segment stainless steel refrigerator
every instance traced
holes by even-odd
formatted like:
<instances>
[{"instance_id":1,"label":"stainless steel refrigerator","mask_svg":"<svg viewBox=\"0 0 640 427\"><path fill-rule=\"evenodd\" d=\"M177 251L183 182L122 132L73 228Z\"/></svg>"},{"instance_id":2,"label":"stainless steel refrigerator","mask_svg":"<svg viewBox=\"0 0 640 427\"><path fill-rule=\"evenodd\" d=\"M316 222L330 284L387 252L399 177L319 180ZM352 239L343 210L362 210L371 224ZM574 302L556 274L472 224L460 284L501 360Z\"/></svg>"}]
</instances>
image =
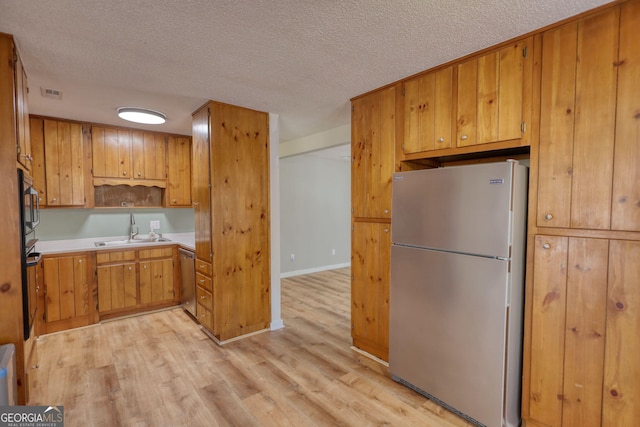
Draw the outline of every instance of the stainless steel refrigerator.
<instances>
[{"instance_id":1,"label":"stainless steel refrigerator","mask_svg":"<svg viewBox=\"0 0 640 427\"><path fill-rule=\"evenodd\" d=\"M520 402L527 189L528 168L515 161L500 162L395 173L393 178L389 366L394 379L433 399L474 423L491 427L520 426Z\"/></svg>"}]
</instances>

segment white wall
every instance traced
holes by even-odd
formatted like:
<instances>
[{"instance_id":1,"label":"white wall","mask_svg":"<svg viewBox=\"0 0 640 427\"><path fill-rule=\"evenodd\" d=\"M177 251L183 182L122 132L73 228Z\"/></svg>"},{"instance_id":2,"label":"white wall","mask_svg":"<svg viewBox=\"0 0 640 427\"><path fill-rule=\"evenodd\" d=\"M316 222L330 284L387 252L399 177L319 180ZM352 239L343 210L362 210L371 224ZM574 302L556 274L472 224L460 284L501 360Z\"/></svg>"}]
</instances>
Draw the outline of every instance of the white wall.
<instances>
[{"instance_id":1,"label":"white wall","mask_svg":"<svg viewBox=\"0 0 640 427\"><path fill-rule=\"evenodd\" d=\"M281 276L285 277L350 265L350 187L351 161L342 159L326 159L309 153L280 159L280 196ZM290 254L295 254L295 261L290 260Z\"/></svg>"}]
</instances>

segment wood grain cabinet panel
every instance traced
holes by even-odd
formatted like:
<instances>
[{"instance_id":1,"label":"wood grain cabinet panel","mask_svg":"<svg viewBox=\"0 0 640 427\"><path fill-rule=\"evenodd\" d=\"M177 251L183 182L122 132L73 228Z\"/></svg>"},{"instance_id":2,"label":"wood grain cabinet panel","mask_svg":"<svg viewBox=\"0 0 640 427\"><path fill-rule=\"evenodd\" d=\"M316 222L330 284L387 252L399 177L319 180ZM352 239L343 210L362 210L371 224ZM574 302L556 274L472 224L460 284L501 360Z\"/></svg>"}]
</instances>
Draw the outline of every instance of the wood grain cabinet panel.
<instances>
[{"instance_id":1,"label":"wood grain cabinet panel","mask_svg":"<svg viewBox=\"0 0 640 427\"><path fill-rule=\"evenodd\" d=\"M153 179L162 180L167 178L166 168L167 162L166 156L167 146L167 135L140 131L138 130L131 130L132 164L133 179Z\"/></svg>"},{"instance_id":2,"label":"wood grain cabinet panel","mask_svg":"<svg viewBox=\"0 0 640 427\"><path fill-rule=\"evenodd\" d=\"M640 365L638 356L640 352L640 339L637 334L640 329L640 293L637 288L640 280L640 241L612 241L610 246L607 295L606 342L604 372L604 395L602 427L634 426L640 418Z\"/></svg>"},{"instance_id":3,"label":"wood grain cabinet panel","mask_svg":"<svg viewBox=\"0 0 640 427\"><path fill-rule=\"evenodd\" d=\"M619 56L618 65L615 148L612 206L612 230L640 231L640 84L638 80L640 73L640 37L638 33L640 26L640 2L634 1L621 5Z\"/></svg>"},{"instance_id":4,"label":"wood grain cabinet panel","mask_svg":"<svg viewBox=\"0 0 640 427\"><path fill-rule=\"evenodd\" d=\"M532 46L532 37L457 65L457 90L456 129L457 147L465 147L480 144L520 139L523 133L525 90L531 86L526 80L530 74L525 67L531 67L530 53Z\"/></svg>"},{"instance_id":5,"label":"wood grain cabinet panel","mask_svg":"<svg viewBox=\"0 0 640 427\"><path fill-rule=\"evenodd\" d=\"M352 216L359 218L391 218L391 189L392 175L395 169L395 127L396 87L391 87L354 100L352 104Z\"/></svg>"},{"instance_id":6,"label":"wood grain cabinet panel","mask_svg":"<svg viewBox=\"0 0 640 427\"><path fill-rule=\"evenodd\" d=\"M132 176L131 169L131 133L129 129L101 127L99 126L91 126L91 134L93 161L93 176L103 178L129 178Z\"/></svg>"},{"instance_id":7,"label":"wood grain cabinet panel","mask_svg":"<svg viewBox=\"0 0 640 427\"><path fill-rule=\"evenodd\" d=\"M102 313L125 308L132 307L138 304L136 269L136 263L124 263L124 264L101 266L97 266L98 296L98 311Z\"/></svg>"},{"instance_id":8,"label":"wood grain cabinet panel","mask_svg":"<svg viewBox=\"0 0 640 427\"><path fill-rule=\"evenodd\" d=\"M448 148L452 147L453 103L453 66L419 76L404 82L403 90L404 100L404 142L402 147L405 154Z\"/></svg>"},{"instance_id":9,"label":"wood grain cabinet panel","mask_svg":"<svg viewBox=\"0 0 640 427\"><path fill-rule=\"evenodd\" d=\"M640 409L633 403L640 399L640 373L637 355L640 350L637 329L640 324L640 299L634 289L640 278L640 242L589 238L537 235L535 239L533 285L530 382L529 387L529 416L533 421L550 426L612 426L631 425L640 415Z\"/></svg>"},{"instance_id":10,"label":"wood grain cabinet panel","mask_svg":"<svg viewBox=\"0 0 640 427\"><path fill-rule=\"evenodd\" d=\"M352 335L354 346L364 350L383 360L388 360L389 330L389 293L390 271L390 253L391 235L389 223L362 222L354 222L352 233L352 303L351 307Z\"/></svg>"},{"instance_id":11,"label":"wood grain cabinet panel","mask_svg":"<svg viewBox=\"0 0 640 427\"><path fill-rule=\"evenodd\" d=\"M640 231L640 187L636 184L640 178L640 148L637 142L640 135L640 126L636 117L639 108L640 88L636 79L640 68L640 50L638 46L637 26L640 21L637 2L629 2L580 21L567 24L542 34L542 77L537 210L537 226L597 230Z\"/></svg>"},{"instance_id":12,"label":"wood grain cabinet panel","mask_svg":"<svg viewBox=\"0 0 640 427\"><path fill-rule=\"evenodd\" d=\"M93 299L91 288L91 266L87 255L75 255L77 256L46 257L43 262L45 324L43 328L48 333L68 328L88 325L91 321L90 317L93 313L92 303Z\"/></svg>"},{"instance_id":13,"label":"wood grain cabinet panel","mask_svg":"<svg viewBox=\"0 0 640 427\"><path fill-rule=\"evenodd\" d=\"M140 303L143 304L175 300L174 289L174 276L173 261L170 257L169 259L158 260L142 261L139 266L140 282L139 280L140 292Z\"/></svg>"},{"instance_id":14,"label":"wood grain cabinet panel","mask_svg":"<svg viewBox=\"0 0 640 427\"><path fill-rule=\"evenodd\" d=\"M44 139L47 206L84 206L85 199L82 126L78 123L56 121L44 119Z\"/></svg>"},{"instance_id":15,"label":"wood grain cabinet panel","mask_svg":"<svg viewBox=\"0 0 640 427\"><path fill-rule=\"evenodd\" d=\"M191 140L187 137L176 137L170 136L168 139L168 179L167 192L168 206L173 207L188 206L192 206L191 183L191 176L192 172L191 167Z\"/></svg>"}]
</instances>

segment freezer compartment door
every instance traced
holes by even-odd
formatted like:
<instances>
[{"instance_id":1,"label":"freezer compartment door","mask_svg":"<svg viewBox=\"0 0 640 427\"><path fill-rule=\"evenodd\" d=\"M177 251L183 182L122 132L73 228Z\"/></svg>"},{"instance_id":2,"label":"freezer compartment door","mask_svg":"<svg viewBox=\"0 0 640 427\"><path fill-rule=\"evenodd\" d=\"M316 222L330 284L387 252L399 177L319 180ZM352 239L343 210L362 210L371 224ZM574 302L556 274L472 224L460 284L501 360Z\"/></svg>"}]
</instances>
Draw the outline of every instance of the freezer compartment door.
<instances>
[{"instance_id":1,"label":"freezer compartment door","mask_svg":"<svg viewBox=\"0 0 640 427\"><path fill-rule=\"evenodd\" d=\"M513 177L512 168L518 168L517 181L514 191L526 192L522 185L522 181L526 182L526 167L508 162L503 162L394 173L393 179L392 222L392 241L395 243L484 255L508 257L511 237L512 183Z\"/></svg>"},{"instance_id":2,"label":"freezer compartment door","mask_svg":"<svg viewBox=\"0 0 640 427\"><path fill-rule=\"evenodd\" d=\"M508 261L427 250L393 246L391 249L390 330L389 363L391 373L463 413L488 426L502 426L506 342L508 269Z\"/></svg>"}]
</instances>

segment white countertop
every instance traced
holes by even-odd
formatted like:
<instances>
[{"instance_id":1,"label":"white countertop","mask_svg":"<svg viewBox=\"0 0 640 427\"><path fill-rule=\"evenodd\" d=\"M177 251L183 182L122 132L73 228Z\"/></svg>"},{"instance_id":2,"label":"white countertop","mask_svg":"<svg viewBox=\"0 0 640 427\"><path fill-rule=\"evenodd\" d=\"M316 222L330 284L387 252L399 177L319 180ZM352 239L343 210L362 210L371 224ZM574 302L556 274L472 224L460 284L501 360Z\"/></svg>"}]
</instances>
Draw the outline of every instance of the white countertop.
<instances>
[{"instance_id":1,"label":"white countertop","mask_svg":"<svg viewBox=\"0 0 640 427\"><path fill-rule=\"evenodd\" d=\"M142 247L150 247L177 244L187 249L195 250L195 235L192 231L191 233L162 233L162 237L169 239L171 241L147 243L129 244L95 247L95 241L110 241L122 239L126 239L126 236L95 237L79 239L40 241L36 243L36 251L45 255L50 254L91 251L132 248L139 249Z\"/></svg>"}]
</instances>

